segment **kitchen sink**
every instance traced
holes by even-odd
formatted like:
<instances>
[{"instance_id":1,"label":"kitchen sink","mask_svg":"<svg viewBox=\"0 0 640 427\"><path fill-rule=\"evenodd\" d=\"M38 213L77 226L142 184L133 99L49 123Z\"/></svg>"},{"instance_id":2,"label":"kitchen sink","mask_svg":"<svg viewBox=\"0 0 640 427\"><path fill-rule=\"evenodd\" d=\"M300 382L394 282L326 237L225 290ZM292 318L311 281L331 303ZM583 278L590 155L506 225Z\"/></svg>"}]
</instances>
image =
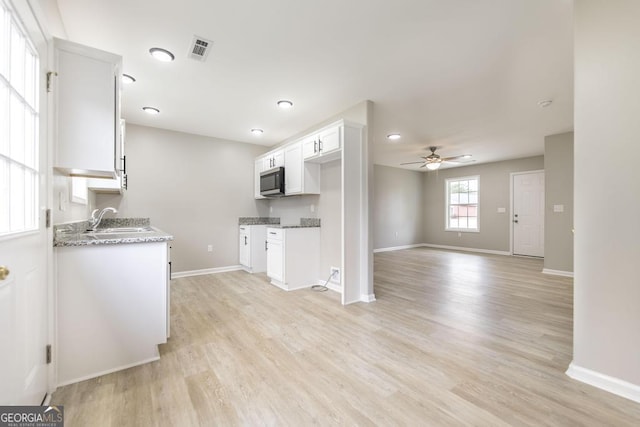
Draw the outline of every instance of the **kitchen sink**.
<instances>
[{"instance_id":1,"label":"kitchen sink","mask_svg":"<svg viewBox=\"0 0 640 427\"><path fill-rule=\"evenodd\" d=\"M124 227L102 228L104 229L99 228L95 230L88 230L84 232L84 234L98 236L103 235L124 234L128 234L147 233L154 232L153 228L149 226L144 226L142 227Z\"/></svg>"}]
</instances>

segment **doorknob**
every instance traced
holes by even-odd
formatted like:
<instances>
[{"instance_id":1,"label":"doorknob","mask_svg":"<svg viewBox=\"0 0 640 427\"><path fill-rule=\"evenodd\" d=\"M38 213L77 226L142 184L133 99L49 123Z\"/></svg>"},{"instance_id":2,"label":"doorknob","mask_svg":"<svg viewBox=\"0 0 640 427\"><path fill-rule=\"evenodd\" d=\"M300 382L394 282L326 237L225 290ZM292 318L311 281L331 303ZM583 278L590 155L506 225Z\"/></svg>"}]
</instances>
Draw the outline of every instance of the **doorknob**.
<instances>
[{"instance_id":1,"label":"doorknob","mask_svg":"<svg viewBox=\"0 0 640 427\"><path fill-rule=\"evenodd\" d=\"M6 277L10 274L10 270L4 266L0 266L0 280L5 280Z\"/></svg>"}]
</instances>

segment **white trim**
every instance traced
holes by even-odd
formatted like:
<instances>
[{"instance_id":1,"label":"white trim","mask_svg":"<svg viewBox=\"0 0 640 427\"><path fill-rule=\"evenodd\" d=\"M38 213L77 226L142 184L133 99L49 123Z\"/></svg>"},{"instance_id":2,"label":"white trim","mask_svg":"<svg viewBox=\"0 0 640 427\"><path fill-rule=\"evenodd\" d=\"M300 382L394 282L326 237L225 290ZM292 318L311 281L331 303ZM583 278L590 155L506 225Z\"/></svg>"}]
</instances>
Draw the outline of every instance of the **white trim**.
<instances>
[{"instance_id":1,"label":"white trim","mask_svg":"<svg viewBox=\"0 0 640 427\"><path fill-rule=\"evenodd\" d=\"M507 251L501 251L485 249L475 248L462 247L443 245L427 244L423 244L420 246L426 247L440 249L454 250L468 252L473 252L490 254L499 255L509 256L512 254Z\"/></svg>"},{"instance_id":2,"label":"white trim","mask_svg":"<svg viewBox=\"0 0 640 427\"><path fill-rule=\"evenodd\" d=\"M371 293L373 294L365 295L361 295L360 300L362 302L369 303L374 302L376 301L375 294Z\"/></svg>"},{"instance_id":3,"label":"white trim","mask_svg":"<svg viewBox=\"0 0 640 427\"><path fill-rule=\"evenodd\" d=\"M177 272L172 272L171 279L212 274L224 273L234 271L243 270L242 265L235 265L231 266L213 268L196 270Z\"/></svg>"},{"instance_id":4,"label":"white trim","mask_svg":"<svg viewBox=\"0 0 640 427\"><path fill-rule=\"evenodd\" d=\"M632 383L575 365L572 361L565 374L576 380L590 385L631 400L640 403L640 386Z\"/></svg>"},{"instance_id":5,"label":"white trim","mask_svg":"<svg viewBox=\"0 0 640 427\"><path fill-rule=\"evenodd\" d=\"M544 274L560 276L573 278L574 276L574 272L568 271L555 270L551 269L543 268L542 273Z\"/></svg>"},{"instance_id":6,"label":"white trim","mask_svg":"<svg viewBox=\"0 0 640 427\"><path fill-rule=\"evenodd\" d=\"M480 175L473 175L469 176L454 178L447 178L445 181L445 201L444 205L445 209L445 232L472 232L479 233L480 231ZM453 228L449 227L450 218L449 217L450 205L449 188L450 190L449 182L454 181L471 180L474 179L477 181L477 194L478 198L476 204L476 219L477 223L476 228Z\"/></svg>"},{"instance_id":7,"label":"white trim","mask_svg":"<svg viewBox=\"0 0 640 427\"><path fill-rule=\"evenodd\" d=\"M391 247L382 248L374 249L373 252L376 253L384 252L401 250L415 248L424 246L424 244L409 244L411 245L406 245Z\"/></svg>"},{"instance_id":8,"label":"white trim","mask_svg":"<svg viewBox=\"0 0 640 427\"><path fill-rule=\"evenodd\" d=\"M129 364L106 370L81 377L65 381L57 384L57 387L61 387L63 386L80 382L90 379L109 374L115 372L127 369L155 361L160 360L160 355L143 360Z\"/></svg>"}]
</instances>

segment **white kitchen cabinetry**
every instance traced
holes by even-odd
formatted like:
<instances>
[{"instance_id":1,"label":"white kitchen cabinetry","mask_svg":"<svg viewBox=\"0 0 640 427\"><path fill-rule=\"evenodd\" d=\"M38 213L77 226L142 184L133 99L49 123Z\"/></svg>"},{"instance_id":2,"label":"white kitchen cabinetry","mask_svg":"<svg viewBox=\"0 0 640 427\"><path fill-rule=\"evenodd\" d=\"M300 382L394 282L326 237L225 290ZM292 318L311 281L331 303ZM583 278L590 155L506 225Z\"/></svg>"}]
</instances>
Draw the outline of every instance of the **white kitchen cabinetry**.
<instances>
[{"instance_id":1,"label":"white kitchen cabinetry","mask_svg":"<svg viewBox=\"0 0 640 427\"><path fill-rule=\"evenodd\" d=\"M289 291L309 287L318 283L318 275L320 252L320 227L310 227L308 228L267 228L267 276L271 279L271 283L280 288Z\"/></svg>"},{"instance_id":2,"label":"white kitchen cabinetry","mask_svg":"<svg viewBox=\"0 0 640 427\"><path fill-rule=\"evenodd\" d=\"M168 335L168 242L151 242L145 243L60 247L56 248L57 278L57 353L58 385L72 383L159 359L158 344L165 343Z\"/></svg>"},{"instance_id":3,"label":"white kitchen cabinetry","mask_svg":"<svg viewBox=\"0 0 640 427\"><path fill-rule=\"evenodd\" d=\"M264 171L278 167L284 166L284 150L278 150L268 154L267 156L263 158L263 162L262 171Z\"/></svg>"},{"instance_id":4,"label":"white kitchen cabinetry","mask_svg":"<svg viewBox=\"0 0 640 427\"><path fill-rule=\"evenodd\" d=\"M305 161L314 161L322 163L334 160L340 158L340 152L342 137L341 126L331 125L333 126L323 129L318 132L303 139L303 157Z\"/></svg>"},{"instance_id":5,"label":"white kitchen cabinetry","mask_svg":"<svg viewBox=\"0 0 640 427\"><path fill-rule=\"evenodd\" d=\"M286 147L284 151L285 183L285 195L308 194L320 194L320 165L312 163L304 162L302 152L302 140Z\"/></svg>"},{"instance_id":6,"label":"white kitchen cabinetry","mask_svg":"<svg viewBox=\"0 0 640 427\"><path fill-rule=\"evenodd\" d=\"M122 58L120 56L63 40L55 39L55 75L53 89L55 94L56 128L56 147L53 167L59 172L68 175L116 179L120 156L120 82Z\"/></svg>"},{"instance_id":7,"label":"white kitchen cabinetry","mask_svg":"<svg viewBox=\"0 0 640 427\"><path fill-rule=\"evenodd\" d=\"M266 249L266 225L239 225L239 262L245 271L252 273L263 272L267 270Z\"/></svg>"},{"instance_id":8,"label":"white kitchen cabinetry","mask_svg":"<svg viewBox=\"0 0 640 427\"><path fill-rule=\"evenodd\" d=\"M265 199L265 197L261 195L260 190L260 175L263 170L264 161L261 157L255 161L254 174L254 199Z\"/></svg>"},{"instance_id":9,"label":"white kitchen cabinetry","mask_svg":"<svg viewBox=\"0 0 640 427\"><path fill-rule=\"evenodd\" d=\"M116 161L117 166L116 173L117 175L115 179L107 178L89 178L87 181L87 185L88 189L97 193L101 193L122 194L123 191L127 189L127 182L126 159L124 143L125 145L125 121L124 119L120 121L120 140L119 144L120 148L120 158Z\"/></svg>"}]
</instances>

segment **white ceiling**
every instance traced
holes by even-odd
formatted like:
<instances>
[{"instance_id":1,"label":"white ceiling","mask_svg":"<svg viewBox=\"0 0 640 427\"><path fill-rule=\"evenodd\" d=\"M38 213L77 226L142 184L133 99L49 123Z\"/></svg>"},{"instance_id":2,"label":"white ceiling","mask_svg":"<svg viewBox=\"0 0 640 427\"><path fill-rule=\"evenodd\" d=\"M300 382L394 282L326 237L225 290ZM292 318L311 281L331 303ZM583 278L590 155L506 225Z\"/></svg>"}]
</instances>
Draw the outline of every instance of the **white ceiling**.
<instances>
[{"instance_id":1,"label":"white ceiling","mask_svg":"<svg viewBox=\"0 0 640 427\"><path fill-rule=\"evenodd\" d=\"M573 51L572 0L229 0L58 0L61 18L69 40L123 55L124 72L133 75L138 81L124 88L123 115L128 122L256 144L273 145L366 99L374 101L374 163L394 166L419 159L430 145L442 147L438 153L444 157L470 153L477 163L543 154L544 136L573 129ZM206 63L186 58L194 34L215 42ZM163 47L177 55L173 63L160 63L147 54L150 47ZM295 105L289 112L275 108L278 99L291 99ZM149 105L161 109L159 116L147 116L140 108ZM401 141L391 143L385 137L390 132L402 133ZM542 99L553 99L553 105L542 109L536 104ZM256 126L265 130L261 137L254 137L249 131Z\"/></svg>"}]
</instances>

